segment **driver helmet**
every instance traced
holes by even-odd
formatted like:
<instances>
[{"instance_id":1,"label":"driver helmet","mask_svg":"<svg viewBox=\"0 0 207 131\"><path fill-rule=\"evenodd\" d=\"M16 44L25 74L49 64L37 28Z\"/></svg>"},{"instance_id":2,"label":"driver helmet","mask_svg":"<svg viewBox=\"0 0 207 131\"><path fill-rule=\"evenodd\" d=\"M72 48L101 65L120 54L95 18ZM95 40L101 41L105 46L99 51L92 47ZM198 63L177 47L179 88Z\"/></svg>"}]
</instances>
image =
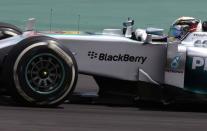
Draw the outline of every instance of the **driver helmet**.
<instances>
[{"instance_id":1,"label":"driver helmet","mask_svg":"<svg viewBox=\"0 0 207 131\"><path fill-rule=\"evenodd\" d=\"M181 40L186 37L189 33L197 31L202 31L202 25L201 20L193 18L194 17L181 17L179 18L173 22L173 23L170 28L169 33L168 32L169 37L173 37Z\"/></svg>"}]
</instances>

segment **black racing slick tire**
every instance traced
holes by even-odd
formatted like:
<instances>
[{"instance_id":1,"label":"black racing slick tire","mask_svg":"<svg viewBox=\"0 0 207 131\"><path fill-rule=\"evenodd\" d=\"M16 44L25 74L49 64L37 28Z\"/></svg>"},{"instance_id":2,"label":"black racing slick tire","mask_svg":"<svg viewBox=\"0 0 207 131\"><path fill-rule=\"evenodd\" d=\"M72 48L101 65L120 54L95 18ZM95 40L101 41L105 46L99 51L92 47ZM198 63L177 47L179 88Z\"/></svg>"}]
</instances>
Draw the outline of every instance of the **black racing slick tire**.
<instances>
[{"instance_id":1,"label":"black racing slick tire","mask_svg":"<svg viewBox=\"0 0 207 131\"><path fill-rule=\"evenodd\" d=\"M11 24L0 22L0 40L11 37L18 35L21 35L23 31L19 28Z\"/></svg>"},{"instance_id":2,"label":"black racing slick tire","mask_svg":"<svg viewBox=\"0 0 207 131\"><path fill-rule=\"evenodd\" d=\"M6 70L5 74L6 78L9 83L9 92L14 99L20 104L25 106L50 107L54 107L64 102L64 101L73 91L75 87L77 80L78 73L77 72L77 65L72 53L67 49L63 47L58 40L49 37L43 36L35 36L26 39L17 44L10 52L6 60L5 65Z\"/></svg>"}]
</instances>

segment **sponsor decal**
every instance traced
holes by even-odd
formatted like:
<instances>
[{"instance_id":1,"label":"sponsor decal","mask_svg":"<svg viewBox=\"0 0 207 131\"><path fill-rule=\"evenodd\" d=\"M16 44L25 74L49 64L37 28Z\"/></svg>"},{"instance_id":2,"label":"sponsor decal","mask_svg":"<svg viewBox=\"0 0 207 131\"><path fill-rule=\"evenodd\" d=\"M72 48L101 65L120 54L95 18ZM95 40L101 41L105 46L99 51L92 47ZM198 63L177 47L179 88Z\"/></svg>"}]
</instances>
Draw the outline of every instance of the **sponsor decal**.
<instances>
[{"instance_id":1,"label":"sponsor decal","mask_svg":"<svg viewBox=\"0 0 207 131\"><path fill-rule=\"evenodd\" d=\"M201 57L193 57L192 64L192 69L195 70L198 68L200 68L204 70L205 71L207 71L207 58Z\"/></svg>"},{"instance_id":2,"label":"sponsor decal","mask_svg":"<svg viewBox=\"0 0 207 131\"><path fill-rule=\"evenodd\" d=\"M92 59L97 58L98 55L99 54L93 51L89 51L88 54L88 56Z\"/></svg>"},{"instance_id":3,"label":"sponsor decal","mask_svg":"<svg viewBox=\"0 0 207 131\"><path fill-rule=\"evenodd\" d=\"M88 54L89 58L92 59L96 59L100 61L107 61L122 62L135 62L139 63L144 64L144 63L147 59L147 57L141 56L135 56L128 54L116 54L112 55L107 53L98 53L94 51L89 51Z\"/></svg>"},{"instance_id":4,"label":"sponsor decal","mask_svg":"<svg viewBox=\"0 0 207 131\"><path fill-rule=\"evenodd\" d=\"M166 69L167 72L178 73L184 73L184 71L182 70L178 70Z\"/></svg>"},{"instance_id":5,"label":"sponsor decal","mask_svg":"<svg viewBox=\"0 0 207 131\"><path fill-rule=\"evenodd\" d=\"M207 81L207 57L195 56L187 56L186 66L185 77L185 88L189 90L190 91L201 94L207 94L207 87L206 89Z\"/></svg>"},{"instance_id":6,"label":"sponsor decal","mask_svg":"<svg viewBox=\"0 0 207 131\"><path fill-rule=\"evenodd\" d=\"M175 69L178 68L181 56L175 56L172 61L170 65L171 67L171 68Z\"/></svg>"},{"instance_id":7,"label":"sponsor decal","mask_svg":"<svg viewBox=\"0 0 207 131\"><path fill-rule=\"evenodd\" d=\"M167 63L165 70L165 71L175 73L184 73L185 67L184 59L182 62L182 55L177 54L176 56L168 58Z\"/></svg>"},{"instance_id":8,"label":"sponsor decal","mask_svg":"<svg viewBox=\"0 0 207 131\"><path fill-rule=\"evenodd\" d=\"M207 37L207 34L195 34L192 36L201 37Z\"/></svg>"}]
</instances>

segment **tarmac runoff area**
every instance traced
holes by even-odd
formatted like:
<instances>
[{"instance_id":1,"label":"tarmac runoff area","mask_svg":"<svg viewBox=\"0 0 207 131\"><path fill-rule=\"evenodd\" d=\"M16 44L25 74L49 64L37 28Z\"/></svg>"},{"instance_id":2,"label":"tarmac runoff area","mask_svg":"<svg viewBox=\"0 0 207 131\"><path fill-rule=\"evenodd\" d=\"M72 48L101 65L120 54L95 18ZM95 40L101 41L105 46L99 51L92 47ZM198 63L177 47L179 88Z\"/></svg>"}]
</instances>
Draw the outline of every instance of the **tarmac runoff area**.
<instances>
[{"instance_id":1,"label":"tarmac runoff area","mask_svg":"<svg viewBox=\"0 0 207 131\"><path fill-rule=\"evenodd\" d=\"M191 104L187 105L175 106L168 107L150 103L142 105L137 105L122 103L124 104L117 103L113 103L109 100L104 103L93 102L85 101L73 101L73 103L66 103L61 105L57 108L40 108L18 107L14 106L9 98L2 97L0 101L0 131L13 131L11 130L20 131L75 131L140 131L186 131L184 130L193 131L197 130L199 131L206 130L207 124L207 107L204 105L195 105ZM97 92L97 86L92 78L84 75L80 75L79 81L77 85L75 92Z\"/></svg>"}]
</instances>

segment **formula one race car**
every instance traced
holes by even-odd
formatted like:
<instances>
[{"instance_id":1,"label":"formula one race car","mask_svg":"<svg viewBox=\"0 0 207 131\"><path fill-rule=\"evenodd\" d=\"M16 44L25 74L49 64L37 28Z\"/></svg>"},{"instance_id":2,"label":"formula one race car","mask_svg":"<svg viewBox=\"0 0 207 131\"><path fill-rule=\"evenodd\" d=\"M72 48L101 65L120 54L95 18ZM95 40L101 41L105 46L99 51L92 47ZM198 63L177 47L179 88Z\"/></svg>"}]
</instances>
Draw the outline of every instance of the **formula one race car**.
<instances>
[{"instance_id":1,"label":"formula one race car","mask_svg":"<svg viewBox=\"0 0 207 131\"><path fill-rule=\"evenodd\" d=\"M105 96L113 94L126 95L143 100L149 100L165 102L170 102L180 100L198 100L207 101L207 48L207 33L204 31L189 31L181 41L176 40L168 42L153 42L151 36L147 35L145 41L140 41L136 32L133 31L132 26L134 22L129 19L124 25L124 29L105 29L102 34L94 34L90 33L71 35L66 32L36 32L32 30L32 26L28 26L27 31L23 32L15 26L4 23L0 23L1 37L0 44L1 82L5 87L10 95L17 101L26 105L39 106L56 106L61 103L73 92L77 79L77 74L81 73L93 76L99 87L99 96ZM187 26L192 26L187 22L195 23L194 19L188 19L174 25ZM175 38L179 38L177 34Z\"/></svg>"}]
</instances>

